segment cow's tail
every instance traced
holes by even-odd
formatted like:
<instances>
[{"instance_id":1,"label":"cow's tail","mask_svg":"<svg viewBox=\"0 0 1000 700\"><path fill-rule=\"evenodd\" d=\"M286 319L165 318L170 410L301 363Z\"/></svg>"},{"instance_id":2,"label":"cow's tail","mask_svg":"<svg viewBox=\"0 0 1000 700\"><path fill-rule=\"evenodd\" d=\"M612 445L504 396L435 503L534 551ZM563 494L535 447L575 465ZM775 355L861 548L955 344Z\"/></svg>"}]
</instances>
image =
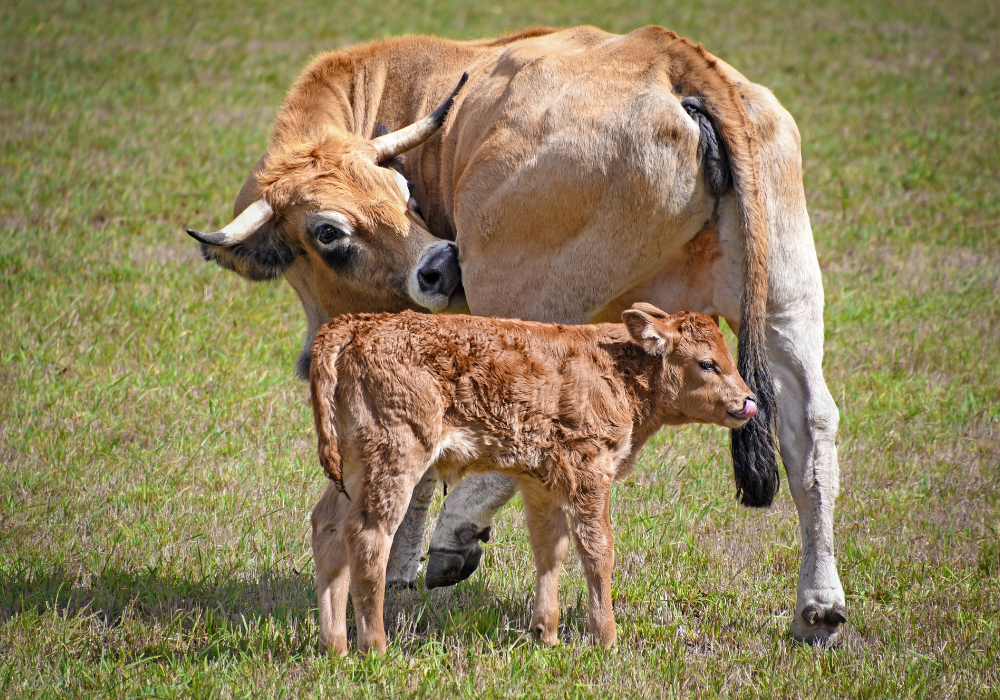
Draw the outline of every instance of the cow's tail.
<instances>
[{"instance_id":1,"label":"cow's tail","mask_svg":"<svg viewBox=\"0 0 1000 700\"><path fill-rule=\"evenodd\" d=\"M318 450L319 460L328 478L333 482L337 489L351 499L344 486L342 456L339 449L336 421L336 392L338 377L337 362L343 350L353 337L353 333L349 327L332 323L320 330L313 344L310 370L311 394L315 425L318 438Z\"/></svg>"},{"instance_id":2,"label":"cow's tail","mask_svg":"<svg viewBox=\"0 0 1000 700\"><path fill-rule=\"evenodd\" d=\"M698 45L678 37L677 42L687 46L675 52L690 79L685 87L703 102L715 125L719 126L735 188L742 227L741 315L738 336L738 370L757 399L757 414L745 426L732 431L731 448L738 496L745 506L762 507L771 505L780 483L777 458L778 446L775 428L776 396L766 352L766 322L768 287L768 256L769 252L766 204L759 180L759 144L756 126L750 117L739 86L726 73L718 61Z\"/></svg>"}]
</instances>

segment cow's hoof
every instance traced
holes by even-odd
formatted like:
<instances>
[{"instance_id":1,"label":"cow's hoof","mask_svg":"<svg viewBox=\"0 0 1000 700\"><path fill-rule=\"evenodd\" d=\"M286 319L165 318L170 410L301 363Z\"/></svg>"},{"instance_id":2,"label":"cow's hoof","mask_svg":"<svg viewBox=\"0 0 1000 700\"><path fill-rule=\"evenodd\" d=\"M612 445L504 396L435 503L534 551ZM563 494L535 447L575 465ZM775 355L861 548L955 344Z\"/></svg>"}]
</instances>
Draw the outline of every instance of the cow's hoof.
<instances>
[{"instance_id":1,"label":"cow's hoof","mask_svg":"<svg viewBox=\"0 0 1000 700\"><path fill-rule=\"evenodd\" d=\"M416 589L416 581L407 581L402 579L386 580L386 589L388 590L403 591Z\"/></svg>"},{"instance_id":2,"label":"cow's hoof","mask_svg":"<svg viewBox=\"0 0 1000 700\"><path fill-rule=\"evenodd\" d=\"M802 643L829 648L839 646L842 626L846 621L846 610L843 604L839 603L824 605L814 602L805 606L800 614L793 620L790 632L793 639Z\"/></svg>"},{"instance_id":3,"label":"cow's hoof","mask_svg":"<svg viewBox=\"0 0 1000 700\"><path fill-rule=\"evenodd\" d=\"M425 577L425 586L429 589L453 585L466 579L474 573L480 562L483 551L478 541L473 541L461 549L429 549L428 554L428 560Z\"/></svg>"}]
</instances>

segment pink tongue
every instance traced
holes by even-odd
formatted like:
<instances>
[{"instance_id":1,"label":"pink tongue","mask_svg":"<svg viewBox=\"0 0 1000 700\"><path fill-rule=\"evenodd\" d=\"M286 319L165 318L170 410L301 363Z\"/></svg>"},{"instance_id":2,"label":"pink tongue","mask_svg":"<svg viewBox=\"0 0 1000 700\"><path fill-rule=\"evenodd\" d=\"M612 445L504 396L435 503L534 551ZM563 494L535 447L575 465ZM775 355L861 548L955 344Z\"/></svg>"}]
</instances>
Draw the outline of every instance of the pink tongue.
<instances>
[{"instance_id":1,"label":"pink tongue","mask_svg":"<svg viewBox=\"0 0 1000 700\"><path fill-rule=\"evenodd\" d=\"M740 417L751 418L756 415L757 411L757 407L755 402L748 399L745 403L743 411L738 414Z\"/></svg>"}]
</instances>

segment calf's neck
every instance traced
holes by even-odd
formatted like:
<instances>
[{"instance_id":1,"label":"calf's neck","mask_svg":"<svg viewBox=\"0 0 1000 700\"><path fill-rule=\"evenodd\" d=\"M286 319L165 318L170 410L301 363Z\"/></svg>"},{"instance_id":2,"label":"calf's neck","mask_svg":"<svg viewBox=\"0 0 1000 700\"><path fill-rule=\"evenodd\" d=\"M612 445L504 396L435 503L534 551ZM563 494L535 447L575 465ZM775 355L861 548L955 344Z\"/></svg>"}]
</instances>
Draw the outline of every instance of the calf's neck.
<instances>
[{"instance_id":1,"label":"calf's neck","mask_svg":"<svg viewBox=\"0 0 1000 700\"><path fill-rule=\"evenodd\" d=\"M446 483L455 483L471 472L498 471L513 477L523 497L537 573L536 596L530 631L543 645L558 642L558 579L572 532L584 569L589 591L589 629L599 643L609 647L617 638L610 591L614 552L609 506L611 483L631 468L642 445L660 426L697 422L739 428L756 413L755 399L740 376L717 325L706 315L687 312L671 315L642 302L623 312L622 324L571 326L460 316L436 316L414 313L343 316L319 330L312 348L311 386L320 462L332 483L312 514L313 545L322 642L337 655L347 652L346 609L348 591L354 600L360 650L385 651L383 608L386 568L393 536L404 516L414 488L430 468Z\"/></svg>"}]
</instances>

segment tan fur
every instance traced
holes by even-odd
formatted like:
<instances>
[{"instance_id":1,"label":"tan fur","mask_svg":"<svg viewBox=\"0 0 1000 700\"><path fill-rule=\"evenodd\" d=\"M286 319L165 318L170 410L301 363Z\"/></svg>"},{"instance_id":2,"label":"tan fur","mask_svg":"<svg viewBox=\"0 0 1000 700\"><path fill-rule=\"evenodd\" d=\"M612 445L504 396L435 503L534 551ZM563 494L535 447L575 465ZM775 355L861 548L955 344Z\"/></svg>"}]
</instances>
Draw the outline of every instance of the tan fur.
<instances>
[{"instance_id":1,"label":"tan fur","mask_svg":"<svg viewBox=\"0 0 1000 700\"><path fill-rule=\"evenodd\" d=\"M434 316L411 313L346 316L327 324L317 335L313 348L312 389L321 464L336 486L352 499L349 507L338 506L339 495L325 496L316 519L341 534L346 554L330 553L326 537L314 534L322 639L334 652L346 652L345 594L345 577L350 577L362 650L385 650L382 610L386 562L392 537L404 514L414 486L430 467L445 481L454 483L470 472L499 471L514 478L522 491L538 573L536 606L530 630L542 643L555 644L558 623L557 582L571 530L580 552L590 591L590 630L607 647L616 640L610 593L613 546L609 507L611 482L631 467L642 444L662 425L704 421L737 428L750 394L739 375L717 326L703 314L683 313L671 317L646 303L623 313L624 324L570 326L456 316ZM339 508L343 519L330 521L329 510Z\"/></svg>"},{"instance_id":2,"label":"tan fur","mask_svg":"<svg viewBox=\"0 0 1000 700\"><path fill-rule=\"evenodd\" d=\"M731 319L760 333L766 306L768 245L757 171L760 166L754 121L749 119L741 91L745 79L699 46L661 27L647 27L619 37L587 26L566 30L534 29L488 41L456 42L430 37L401 37L322 54L302 72L280 110L268 150L238 199L237 210L263 195L278 212L289 212L279 229L291 247L310 250L293 207L364 209L368 224L386 215L393 220L371 232L381 240L407 228L378 205L393 200L391 183L375 176L374 150L367 141L378 122L399 129L429 112L447 95L463 71L470 71L470 82L459 96L442 132L409 156L405 166L430 230L439 237L458 241L473 313L538 318L564 317L575 322L593 317L652 273L702 228L703 213L689 201L656 201L696 164L697 135L678 103L686 95L699 96L712 113L728 151L736 185L743 232L738 243L745 270L743 283L744 319ZM584 171L558 173L538 205L505 195L504 181L520 172L539 146L537 139L562 134L551 125L553 117L575 126L606 123L607 128L578 130L575 144ZM605 155L607 137L635 141L640 162L619 164L650 180L630 187L642 199L627 203L638 228L626 245L606 229L587 231L586 221L595 217L621 220L616 187L594 181L594 175L625 154ZM316 271L319 298L329 315L358 310L382 311L417 306L401 293L378 286L384 277L365 275L375 281L364 288L324 271ZM516 265L523 279L563 290L564 299L512 288L505 271ZM586 91L578 96L553 94L554 85L571 84L586 74ZM581 311L576 280L586 280L591 287ZM564 104L548 118L545 106L555 98ZM404 260L398 252L380 262L398 267ZM627 123L633 117L649 124L638 130ZM670 160L682 154L685 167L678 170ZM535 309L529 297L543 298L546 307ZM581 246L566 247L567 236L580 238ZM590 249L587 258L567 252ZM642 97L649 89L656 98L652 103ZM555 154L563 149L555 142L547 147ZM220 260L230 254L214 250ZM668 149L660 154L655 142Z\"/></svg>"}]
</instances>

